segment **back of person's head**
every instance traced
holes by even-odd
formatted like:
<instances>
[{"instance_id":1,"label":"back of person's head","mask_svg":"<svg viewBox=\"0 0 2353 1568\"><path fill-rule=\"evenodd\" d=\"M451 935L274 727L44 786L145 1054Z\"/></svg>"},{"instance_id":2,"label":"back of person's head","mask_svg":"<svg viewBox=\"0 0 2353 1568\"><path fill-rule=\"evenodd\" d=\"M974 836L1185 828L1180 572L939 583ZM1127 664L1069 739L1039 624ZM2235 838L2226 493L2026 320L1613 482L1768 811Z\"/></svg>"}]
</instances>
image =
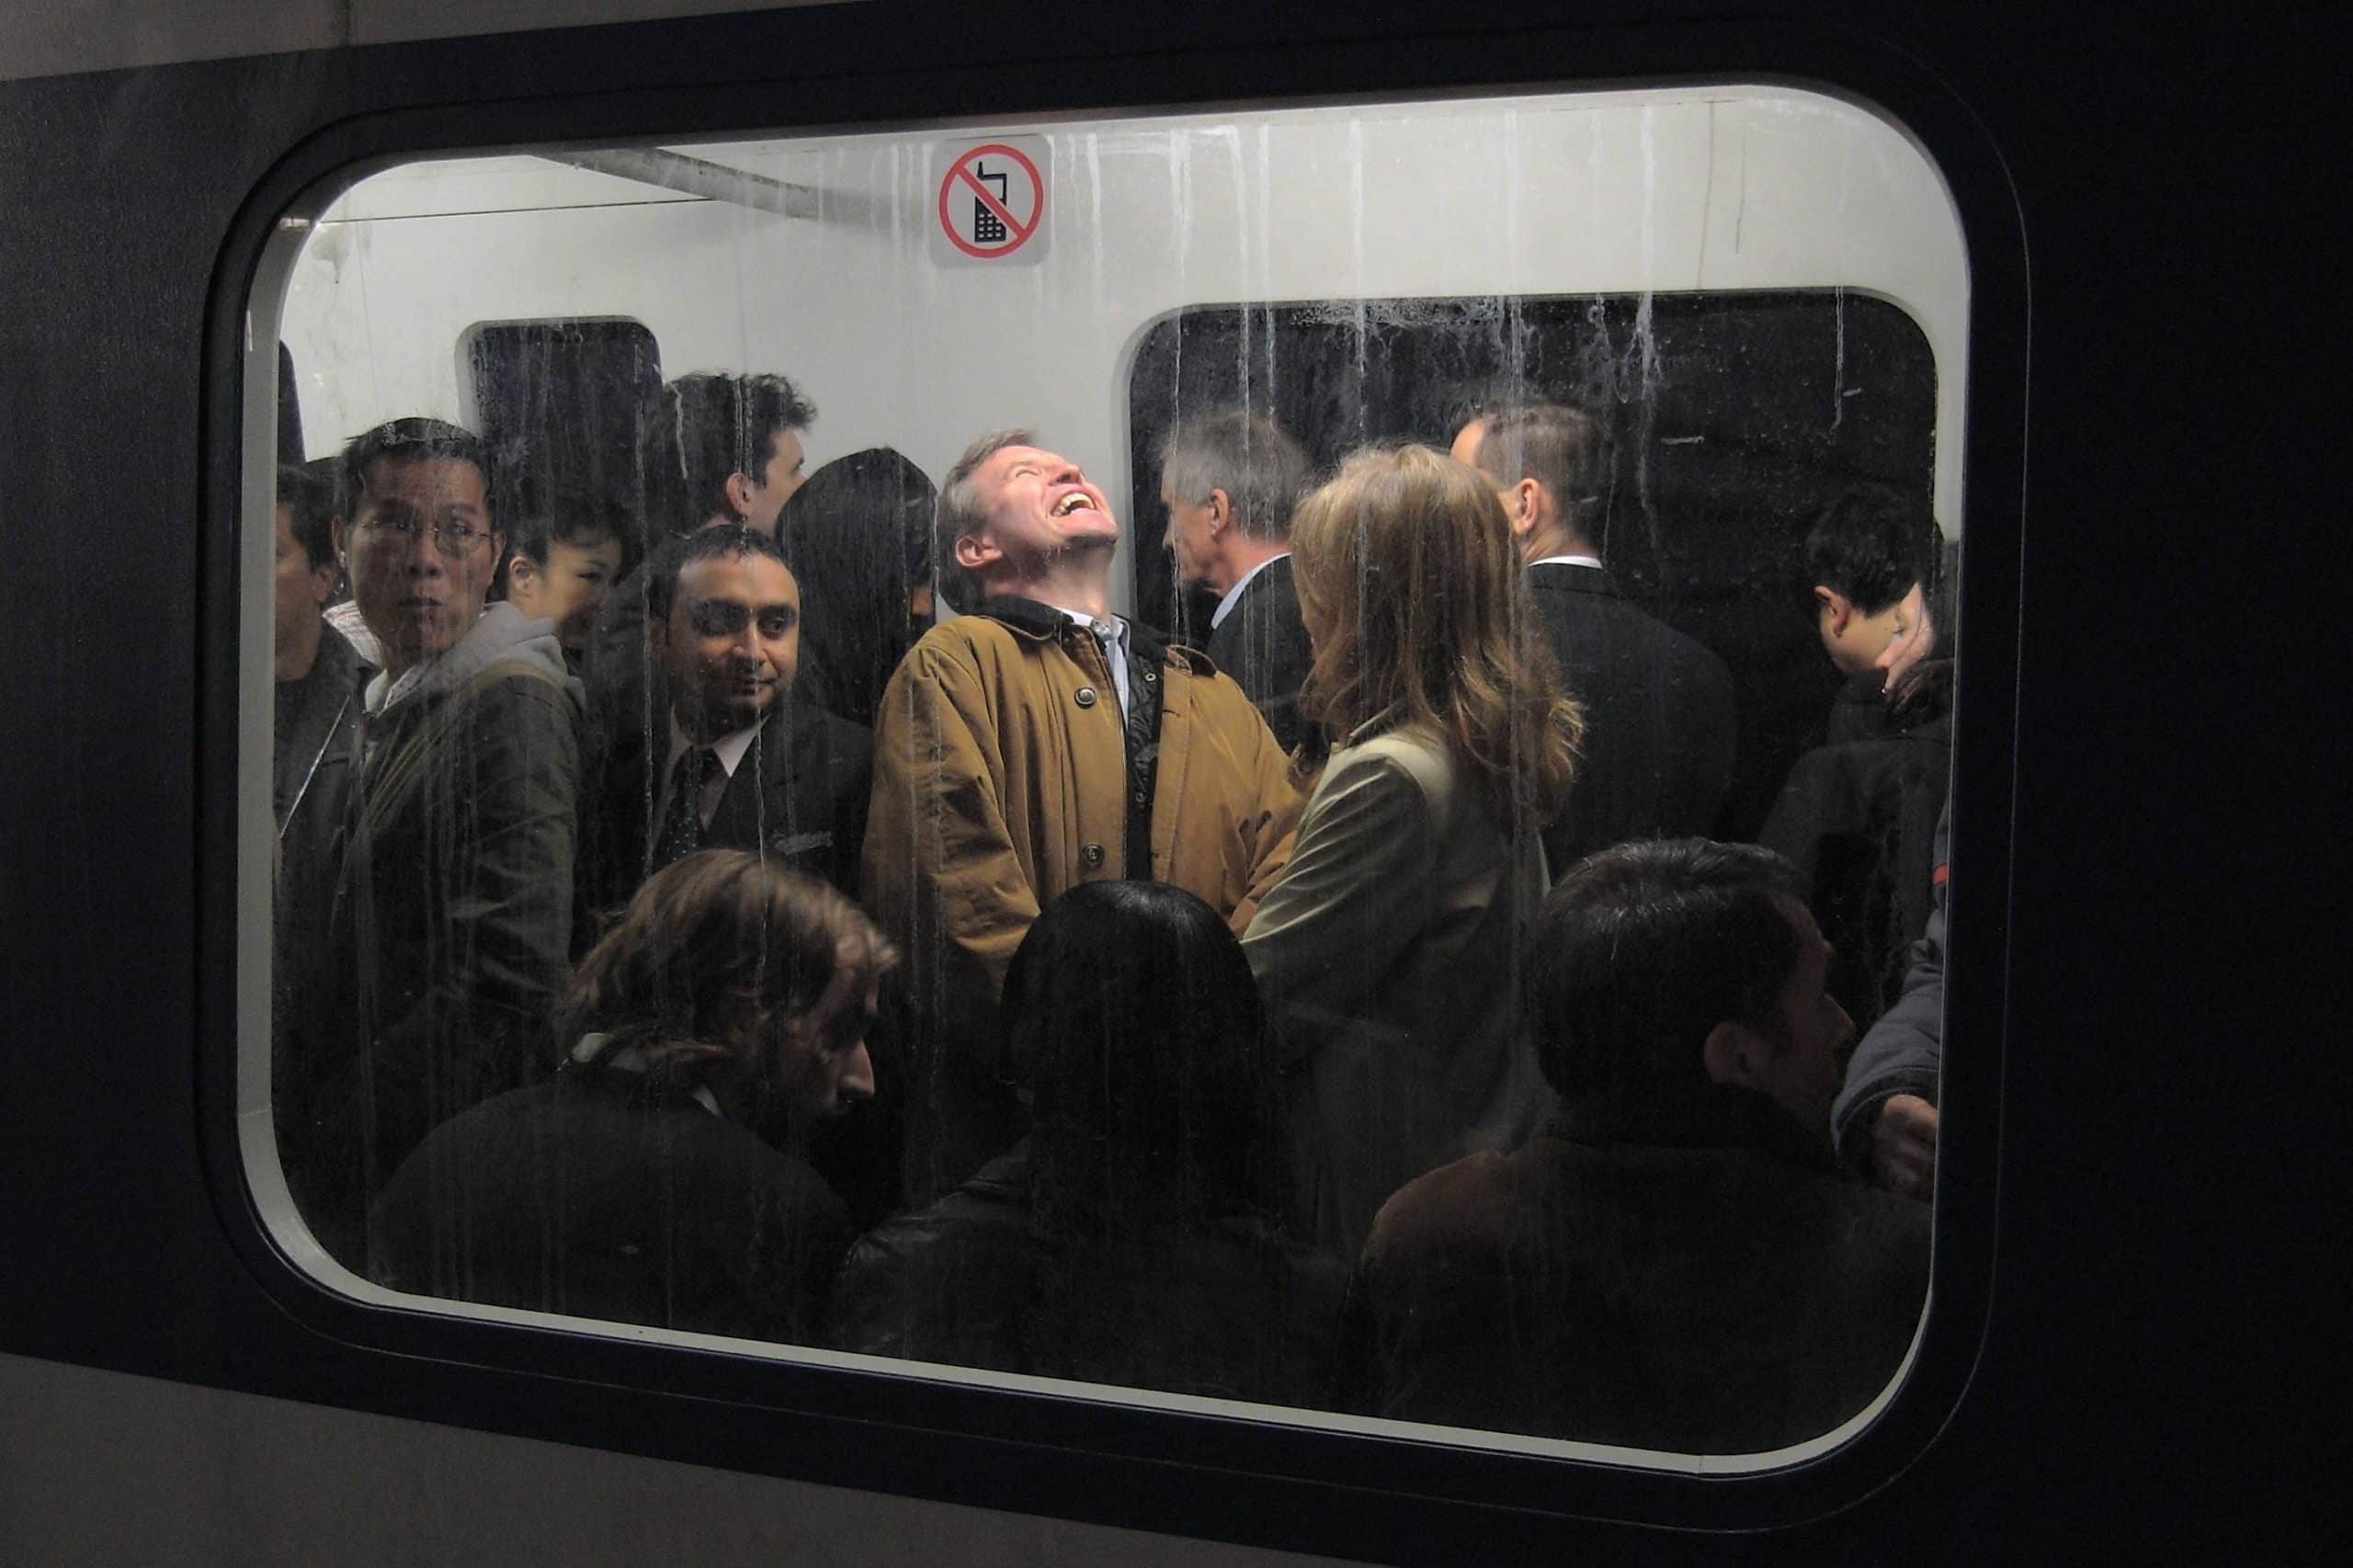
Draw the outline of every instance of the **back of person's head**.
<instances>
[{"instance_id":1,"label":"back of person's head","mask_svg":"<svg viewBox=\"0 0 2353 1568\"><path fill-rule=\"evenodd\" d=\"M551 549L559 544L585 548L612 540L623 545L626 571L634 541L631 517L625 506L612 499L572 487L551 488L544 503L530 507L509 526L509 550L545 566Z\"/></svg>"},{"instance_id":2,"label":"back of person's head","mask_svg":"<svg viewBox=\"0 0 2353 1568\"><path fill-rule=\"evenodd\" d=\"M893 449L877 446L833 460L817 469L786 504L783 535L813 576L820 571L846 575L852 572L892 586L900 600L929 581L934 551L931 531L938 493L922 469Z\"/></svg>"},{"instance_id":3,"label":"back of person's head","mask_svg":"<svg viewBox=\"0 0 2353 1568\"><path fill-rule=\"evenodd\" d=\"M752 851L714 849L690 854L653 875L637 892L618 921L580 962L560 1013L560 1038L569 1049L592 1034L605 1037L588 1059L600 1062L626 1046L647 1051L656 1070L688 1084L724 1070L766 1071L767 1063L741 1061L734 1040L746 1006L796 1017L813 1007L845 970L859 990L897 962L897 951L861 910L833 887Z\"/></svg>"},{"instance_id":4,"label":"back of person's head","mask_svg":"<svg viewBox=\"0 0 2353 1568\"><path fill-rule=\"evenodd\" d=\"M364 432L346 445L337 467L337 507L346 519L356 519L367 495L367 488L377 464L452 460L472 464L481 479L486 502L496 489L496 476L487 445L471 430L431 417L415 416L389 420Z\"/></svg>"},{"instance_id":5,"label":"back of person's head","mask_svg":"<svg viewBox=\"0 0 2353 1568\"><path fill-rule=\"evenodd\" d=\"M1425 446L1404 446L1362 451L1345 461L1337 476L1302 501L1292 524L1294 581L1317 651L1302 695L1303 710L1335 741L1372 721L1433 723L1497 820L1550 822L1565 798L1583 727L1582 710L1562 689L1552 653L1540 636L1506 517L1495 491L1478 472Z\"/></svg>"},{"instance_id":6,"label":"back of person's head","mask_svg":"<svg viewBox=\"0 0 2353 1568\"><path fill-rule=\"evenodd\" d=\"M1935 594L1942 545L1941 534L1926 501L1882 483L1857 483L1839 494L1811 526L1804 542L1805 589L1824 586L1852 602L1863 614L1877 616L1899 602L1916 583L1929 595Z\"/></svg>"},{"instance_id":7,"label":"back of person's head","mask_svg":"<svg viewBox=\"0 0 2353 1568\"><path fill-rule=\"evenodd\" d=\"M1061 896L1034 922L1009 966L1002 1002L1006 1057L1035 1091L1032 1150L1033 1219L1049 1233L1087 1233L1119 1225L1122 1216L1208 1219L1247 1200L1266 1178L1254 1164L1267 1137L1274 1085L1259 995L1239 943L1215 910L1189 892L1158 881L1084 883Z\"/></svg>"},{"instance_id":8,"label":"back of person's head","mask_svg":"<svg viewBox=\"0 0 2353 1568\"><path fill-rule=\"evenodd\" d=\"M1165 435L1161 447L1163 483L1169 494L1188 505L1207 504L1213 490L1223 490L1238 524L1245 534L1263 540L1281 539L1289 533L1294 510L1313 477L1310 460L1301 445L1270 420L1239 408L1178 423Z\"/></svg>"},{"instance_id":9,"label":"back of person's head","mask_svg":"<svg viewBox=\"0 0 2353 1568\"><path fill-rule=\"evenodd\" d=\"M1747 1024L1773 1040L1788 1034L1779 995L1798 963L1802 937L1790 910L1804 897L1802 879L1789 860L1758 846L1683 839L1631 842L1597 852L1572 867L1549 893L1531 932L1524 972L1540 1062L1547 1078L1565 1097L1597 1098L1659 1084L1688 1084L1708 1080L1702 1048L1711 1028L1728 1020Z\"/></svg>"},{"instance_id":10,"label":"back of person's head","mask_svg":"<svg viewBox=\"0 0 2353 1568\"><path fill-rule=\"evenodd\" d=\"M1481 406L1472 415L1483 427L1472 461L1499 489L1507 489L1525 479L1533 479L1551 494L1563 525L1593 542L1598 543L1610 475L1608 433L1602 422L1587 410L1563 403L1505 403Z\"/></svg>"},{"instance_id":11,"label":"back of person's head","mask_svg":"<svg viewBox=\"0 0 2353 1568\"><path fill-rule=\"evenodd\" d=\"M333 522L337 511L333 483L306 468L282 465L277 470L275 496L277 505L288 507L291 516L290 531L313 570L336 564L333 538Z\"/></svg>"},{"instance_id":12,"label":"back of person's head","mask_svg":"<svg viewBox=\"0 0 2353 1568\"><path fill-rule=\"evenodd\" d=\"M649 621L666 622L669 619L680 577L688 566L699 561L755 555L775 560L792 571L794 557L779 540L745 524L716 525L674 540L665 550L655 555L644 584Z\"/></svg>"},{"instance_id":13,"label":"back of person's head","mask_svg":"<svg viewBox=\"0 0 2353 1568\"><path fill-rule=\"evenodd\" d=\"M989 519L975 477L979 470L998 452L1015 446L1037 446L1037 433L1028 428L1011 427L989 433L973 441L954 462L941 483L934 522L932 551L938 596L958 611L973 611L986 595L981 580L957 562L956 547L958 540L983 528Z\"/></svg>"},{"instance_id":14,"label":"back of person's head","mask_svg":"<svg viewBox=\"0 0 2353 1568\"><path fill-rule=\"evenodd\" d=\"M802 588L803 652L818 672L830 704L845 716L867 723L914 628L910 596L931 582L938 493L922 469L891 448L872 448L835 460L816 470L785 505L779 529Z\"/></svg>"},{"instance_id":15,"label":"back of person's head","mask_svg":"<svg viewBox=\"0 0 2353 1568\"><path fill-rule=\"evenodd\" d=\"M816 417L815 404L783 375L698 373L681 377L659 388L640 410L637 431L637 462L644 500L645 530L649 538L689 532L715 517L733 515L726 483L734 474L762 475L774 454L779 432L805 430Z\"/></svg>"}]
</instances>

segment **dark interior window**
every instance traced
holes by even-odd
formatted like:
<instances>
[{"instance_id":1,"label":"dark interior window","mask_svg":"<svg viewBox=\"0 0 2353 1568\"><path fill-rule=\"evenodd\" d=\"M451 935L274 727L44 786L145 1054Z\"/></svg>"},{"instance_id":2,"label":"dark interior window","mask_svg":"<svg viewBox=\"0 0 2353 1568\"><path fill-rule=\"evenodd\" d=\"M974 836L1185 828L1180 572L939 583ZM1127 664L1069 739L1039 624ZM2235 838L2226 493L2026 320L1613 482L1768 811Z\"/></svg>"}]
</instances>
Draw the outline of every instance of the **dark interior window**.
<instances>
[{"instance_id":1,"label":"dark interior window","mask_svg":"<svg viewBox=\"0 0 2353 1568\"><path fill-rule=\"evenodd\" d=\"M1348 301L1192 308L1154 324L1138 347L1129 384L1136 608L1142 619L1184 631L1204 627L1213 601L1179 603L1168 568L1158 448L1165 430L1185 416L1246 403L1304 439L1321 466L1368 442L1404 438L1447 446L1468 403L1490 396L1563 396L1614 415L1616 469L1602 544L1608 567L1638 603L1722 655L1735 679L1741 724L1737 766L1723 835L1746 838L1759 830L1793 761L1813 744L1841 677L1823 658L1799 578L1803 534L1828 500L1854 480L1875 480L1930 499L1936 381L1930 344L1899 306L1840 290L1729 293Z\"/></svg>"},{"instance_id":2,"label":"dark interior window","mask_svg":"<svg viewBox=\"0 0 2353 1568\"><path fill-rule=\"evenodd\" d=\"M524 514L540 509L551 486L559 483L604 494L628 494L633 489L634 419L639 403L661 383L660 354L653 333L637 321L588 319L486 324L471 334L467 352L481 434L500 456L507 505Z\"/></svg>"}]
</instances>

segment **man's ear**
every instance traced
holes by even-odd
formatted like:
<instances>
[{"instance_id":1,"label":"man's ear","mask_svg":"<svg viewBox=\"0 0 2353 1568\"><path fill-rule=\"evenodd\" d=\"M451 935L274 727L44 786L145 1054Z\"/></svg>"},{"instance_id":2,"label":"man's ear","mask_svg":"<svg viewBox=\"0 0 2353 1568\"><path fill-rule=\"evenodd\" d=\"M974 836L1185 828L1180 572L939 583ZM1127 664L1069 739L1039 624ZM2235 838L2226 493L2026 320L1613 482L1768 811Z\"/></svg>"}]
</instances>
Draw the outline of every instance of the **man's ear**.
<instances>
[{"instance_id":1,"label":"man's ear","mask_svg":"<svg viewBox=\"0 0 2353 1568\"><path fill-rule=\"evenodd\" d=\"M1815 585L1813 591L1820 611L1829 615L1829 629L1832 636L1843 636L1855 614L1853 602L1845 596L1824 585Z\"/></svg>"},{"instance_id":2,"label":"man's ear","mask_svg":"<svg viewBox=\"0 0 2353 1568\"><path fill-rule=\"evenodd\" d=\"M1525 536L1535 531L1543 519L1543 493L1539 482L1529 477L1524 477L1504 494L1507 496L1506 509L1510 515L1511 528L1515 536Z\"/></svg>"},{"instance_id":3,"label":"man's ear","mask_svg":"<svg viewBox=\"0 0 2353 1568\"><path fill-rule=\"evenodd\" d=\"M647 645L650 652L657 660L665 655L668 648L668 628L666 616L654 616L649 612L645 625Z\"/></svg>"},{"instance_id":4,"label":"man's ear","mask_svg":"<svg viewBox=\"0 0 2353 1568\"><path fill-rule=\"evenodd\" d=\"M1214 543L1222 532L1233 524L1235 519L1228 494L1221 488L1211 488L1207 503L1209 536Z\"/></svg>"},{"instance_id":5,"label":"man's ear","mask_svg":"<svg viewBox=\"0 0 2353 1568\"><path fill-rule=\"evenodd\" d=\"M757 484L750 475L739 471L729 475L723 485L724 494L731 508L739 519L749 516Z\"/></svg>"},{"instance_id":6,"label":"man's ear","mask_svg":"<svg viewBox=\"0 0 2353 1568\"><path fill-rule=\"evenodd\" d=\"M507 561L507 576L511 591L514 585L520 584L528 585L536 583L540 571L539 564L526 552L517 550Z\"/></svg>"},{"instance_id":7,"label":"man's ear","mask_svg":"<svg viewBox=\"0 0 2353 1568\"><path fill-rule=\"evenodd\" d=\"M340 566L347 564L348 528L346 520L341 515L330 518L330 531L331 548L336 562Z\"/></svg>"},{"instance_id":8,"label":"man's ear","mask_svg":"<svg viewBox=\"0 0 2353 1568\"><path fill-rule=\"evenodd\" d=\"M1711 1082L1753 1085L1760 1064L1770 1055L1770 1045L1755 1028L1733 1019L1715 1024L1704 1040L1702 1049L1703 1062Z\"/></svg>"},{"instance_id":9,"label":"man's ear","mask_svg":"<svg viewBox=\"0 0 2353 1568\"><path fill-rule=\"evenodd\" d=\"M956 540L953 552L957 563L967 572L977 572L1003 558L1003 550L980 533L966 533Z\"/></svg>"}]
</instances>

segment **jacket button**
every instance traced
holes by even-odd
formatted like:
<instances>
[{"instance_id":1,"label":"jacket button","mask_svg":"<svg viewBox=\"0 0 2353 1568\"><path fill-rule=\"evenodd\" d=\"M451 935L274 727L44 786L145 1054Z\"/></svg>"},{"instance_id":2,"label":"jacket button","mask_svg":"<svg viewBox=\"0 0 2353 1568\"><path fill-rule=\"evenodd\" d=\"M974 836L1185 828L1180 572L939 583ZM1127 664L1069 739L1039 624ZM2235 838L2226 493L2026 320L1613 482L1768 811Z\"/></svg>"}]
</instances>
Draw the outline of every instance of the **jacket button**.
<instances>
[{"instance_id":1,"label":"jacket button","mask_svg":"<svg viewBox=\"0 0 2353 1568\"><path fill-rule=\"evenodd\" d=\"M1159 678L1156 671L1147 670L1143 673L1143 678L1147 684L1155 684Z\"/></svg>"},{"instance_id":2,"label":"jacket button","mask_svg":"<svg viewBox=\"0 0 2353 1568\"><path fill-rule=\"evenodd\" d=\"M1077 706L1083 709L1091 709L1098 699L1096 690L1090 687L1082 687L1075 691L1074 699Z\"/></svg>"},{"instance_id":3,"label":"jacket button","mask_svg":"<svg viewBox=\"0 0 2353 1568\"><path fill-rule=\"evenodd\" d=\"M1106 857L1104 846L1098 843L1090 842L1083 845L1081 850L1082 860L1087 869L1099 869L1104 863Z\"/></svg>"},{"instance_id":4,"label":"jacket button","mask_svg":"<svg viewBox=\"0 0 2353 1568\"><path fill-rule=\"evenodd\" d=\"M1131 795L1131 800L1134 804L1141 806L1147 804L1149 799L1145 791L1142 790L1135 790Z\"/></svg>"}]
</instances>

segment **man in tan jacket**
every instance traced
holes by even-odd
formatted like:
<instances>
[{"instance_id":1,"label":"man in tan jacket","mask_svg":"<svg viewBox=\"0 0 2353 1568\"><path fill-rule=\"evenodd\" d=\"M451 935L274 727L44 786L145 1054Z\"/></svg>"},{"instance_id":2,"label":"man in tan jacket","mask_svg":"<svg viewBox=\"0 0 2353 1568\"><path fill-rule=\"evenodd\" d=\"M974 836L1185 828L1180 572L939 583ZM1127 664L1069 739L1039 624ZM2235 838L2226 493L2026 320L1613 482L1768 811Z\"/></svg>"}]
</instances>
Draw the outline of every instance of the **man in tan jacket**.
<instances>
[{"instance_id":1,"label":"man in tan jacket","mask_svg":"<svg viewBox=\"0 0 2353 1568\"><path fill-rule=\"evenodd\" d=\"M1245 693L1199 653L1167 644L1112 612L1108 584L1120 527L1104 496L1070 460L1039 449L1027 430L983 437L950 469L938 501L936 552L947 597L965 614L927 632L897 669L878 716L873 797L864 858L865 902L905 952L917 1029L908 1115L908 1199L920 1201L955 1184L1017 1137L1019 1066L999 1041L997 1004L1011 955L1045 903L1078 882L1131 878L1168 881L1201 896L1239 931L1282 866L1302 802L1286 757Z\"/></svg>"}]
</instances>

